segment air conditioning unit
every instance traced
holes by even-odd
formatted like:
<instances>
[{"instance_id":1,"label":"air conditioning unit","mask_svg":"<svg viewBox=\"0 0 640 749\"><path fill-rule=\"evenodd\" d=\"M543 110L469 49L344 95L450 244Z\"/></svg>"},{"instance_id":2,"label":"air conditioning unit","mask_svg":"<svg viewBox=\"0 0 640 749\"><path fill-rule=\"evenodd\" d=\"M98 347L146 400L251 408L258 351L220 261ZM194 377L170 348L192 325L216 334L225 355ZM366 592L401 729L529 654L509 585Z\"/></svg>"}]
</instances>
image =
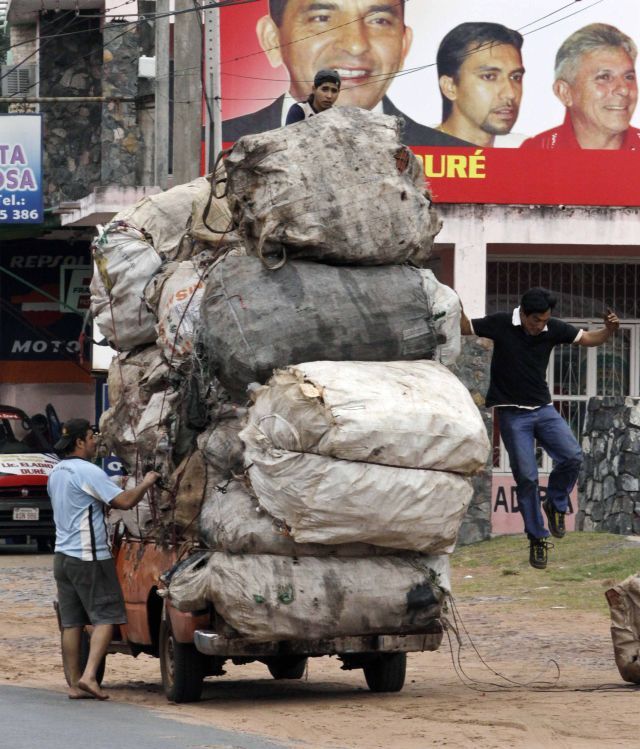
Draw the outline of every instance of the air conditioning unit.
<instances>
[{"instance_id":1,"label":"air conditioning unit","mask_svg":"<svg viewBox=\"0 0 640 749\"><path fill-rule=\"evenodd\" d=\"M0 83L2 96L33 96L37 93L35 89L36 77L36 64L25 64L23 65L4 65L0 66Z\"/></svg>"}]
</instances>

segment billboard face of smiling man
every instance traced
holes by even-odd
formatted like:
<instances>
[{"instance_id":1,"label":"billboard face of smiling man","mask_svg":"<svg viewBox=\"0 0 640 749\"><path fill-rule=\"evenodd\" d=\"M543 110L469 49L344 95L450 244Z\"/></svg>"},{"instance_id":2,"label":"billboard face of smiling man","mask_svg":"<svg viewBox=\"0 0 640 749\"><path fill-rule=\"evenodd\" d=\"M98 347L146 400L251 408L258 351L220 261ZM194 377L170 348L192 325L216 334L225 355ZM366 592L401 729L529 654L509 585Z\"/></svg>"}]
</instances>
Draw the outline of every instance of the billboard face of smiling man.
<instances>
[{"instance_id":1,"label":"billboard face of smiling man","mask_svg":"<svg viewBox=\"0 0 640 749\"><path fill-rule=\"evenodd\" d=\"M271 13L260 20L257 31L262 46L274 68L284 63L291 78L290 95L300 101L308 96L316 71L325 68L337 70L342 80L341 105L373 109L382 99L396 72L401 70L412 40L412 32L404 23L404 6L399 0L272 0L270 4Z\"/></svg>"},{"instance_id":2,"label":"billboard face of smiling man","mask_svg":"<svg viewBox=\"0 0 640 749\"><path fill-rule=\"evenodd\" d=\"M256 112L223 121L223 141L231 142L245 135L281 127L286 122L286 114L293 103L306 100L311 90L315 73L322 68L337 70L342 81L339 106L356 106L403 118L403 142L411 146L428 145L443 146L468 144L452 136L416 122L398 109L385 95L396 73L401 71L412 41L413 31L404 22L404 0L269 0L269 13L258 21L256 30L261 46L273 67L286 66L290 80L289 93Z\"/></svg>"},{"instance_id":3,"label":"billboard face of smiling man","mask_svg":"<svg viewBox=\"0 0 640 749\"><path fill-rule=\"evenodd\" d=\"M638 102L638 89L635 67L637 48L632 39L615 27L597 22L574 32L561 46L556 56L554 92L567 109L564 124L526 140L522 148L563 149L640 150L640 130L631 126L630 121Z\"/></svg>"}]
</instances>

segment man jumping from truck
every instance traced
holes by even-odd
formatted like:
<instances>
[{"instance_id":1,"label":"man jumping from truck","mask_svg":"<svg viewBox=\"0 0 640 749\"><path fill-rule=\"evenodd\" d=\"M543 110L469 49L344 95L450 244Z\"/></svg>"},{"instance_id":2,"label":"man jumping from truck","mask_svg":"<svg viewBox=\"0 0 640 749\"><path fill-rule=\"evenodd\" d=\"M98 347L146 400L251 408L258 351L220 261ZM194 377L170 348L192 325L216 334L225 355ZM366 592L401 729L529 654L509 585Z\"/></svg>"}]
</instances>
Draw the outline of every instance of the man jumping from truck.
<instances>
[{"instance_id":1,"label":"man jumping from truck","mask_svg":"<svg viewBox=\"0 0 640 749\"><path fill-rule=\"evenodd\" d=\"M95 458L97 446L94 432L87 420L75 418L64 423L61 437L54 446L62 458L49 474L48 485L56 529L54 572L58 594L58 608L62 630L62 654L64 670L69 686L69 699L95 698L102 700L109 699L97 681L97 670L113 637L113 625L126 623L123 595L116 574L115 566L108 541L104 510L109 507L125 510L134 507L159 477L159 473L149 471L138 486L124 491L109 478L105 472L91 462ZM81 640L84 626L93 625L88 660L82 673L81 668Z\"/></svg>"},{"instance_id":2,"label":"man jumping from truck","mask_svg":"<svg viewBox=\"0 0 640 749\"><path fill-rule=\"evenodd\" d=\"M561 539L565 534L565 520L570 494L576 482L582 460L582 451L569 426L554 407L546 379L546 372L552 350L556 345L566 343L589 347L603 345L619 327L618 316L609 308L603 316L605 327L595 330L582 330L550 315L558 302L549 290L538 287L525 291L518 307L511 312L500 312L469 321L463 310L461 316L461 332L464 336L473 334L493 340L494 344L486 406L493 407L509 457L525 531L530 541L530 565L540 570L547 566L548 534ZM535 450L536 440L555 462L549 478L546 498L542 505L548 521L548 530L544 527L538 482L538 469Z\"/></svg>"}]
</instances>

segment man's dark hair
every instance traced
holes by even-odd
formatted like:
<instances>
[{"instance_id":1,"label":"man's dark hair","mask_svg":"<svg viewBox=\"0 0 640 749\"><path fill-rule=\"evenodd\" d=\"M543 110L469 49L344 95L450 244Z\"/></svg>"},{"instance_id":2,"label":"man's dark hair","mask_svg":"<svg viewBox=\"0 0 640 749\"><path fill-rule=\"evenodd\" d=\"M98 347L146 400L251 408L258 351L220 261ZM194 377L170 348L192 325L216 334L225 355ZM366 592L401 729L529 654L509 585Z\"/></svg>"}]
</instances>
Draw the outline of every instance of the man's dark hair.
<instances>
[{"instance_id":1,"label":"man's dark hair","mask_svg":"<svg viewBox=\"0 0 640 749\"><path fill-rule=\"evenodd\" d=\"M482 47L503 44L511 45L520 52L523 44L523 37L518 31L510 29L500 24L488 22L465 22L457 26L445 35L439 46L436 59L438 79L442 76L449 76L457 82L460 68L468 55ZM443 108L443 122L450 116L453 105L451 101L441 93Z\"/></svg>"},{"instance_id":2,"label":"man's dark hair","mask_svg":"<svg viewBox=\"0 0 640 749\"><path fill-rule=\"evenodd\" d=\"M269 0L269 13L276 26L281 27L288 0ZM404 14L404 5L407 0L387 0L392 4L400 2L402 10Z\"/></svg>"},{"instance_id":3,"label":"man's dark hair","mask_svg":"<svg viewBox=\"0 0 640 749\"><path fill-rule=\"evenodd\" d=\"M539 314L544 313L549 310L553 310L557 303L557 299L553 296L552 292L545 288L541 287L535 287L526 291L521 297L520 306L522 312L526 315L537 313Z\"/></svg>"},{"instance_id":4,"label":"man's dark hair","mask_svg":"<svg viewBox=\"0 0 640 749\"><path fill-rule=\"evenodd\" d=\"M83 440L86 439L87 434L92 428L88 420L81 418L75 418L67 421L63 424L60 437L54 446L55 451L64 456L69 454L75 450L76 446L76 441L79 439Z\"/></svg>"}]
</instances>

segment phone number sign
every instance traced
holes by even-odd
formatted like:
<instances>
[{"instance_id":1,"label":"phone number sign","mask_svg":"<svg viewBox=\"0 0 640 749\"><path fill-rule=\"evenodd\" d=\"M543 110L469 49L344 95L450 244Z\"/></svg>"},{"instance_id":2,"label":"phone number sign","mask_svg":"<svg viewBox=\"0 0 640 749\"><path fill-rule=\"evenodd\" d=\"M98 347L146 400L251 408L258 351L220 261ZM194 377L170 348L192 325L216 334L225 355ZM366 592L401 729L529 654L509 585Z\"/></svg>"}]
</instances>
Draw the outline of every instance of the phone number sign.
<instances>
[{"instance_id":1,"label":"phone number sign","mask_svg":"<svg viewBox=\"0 0 640 749\"><path fill-rule=\"evenodd\" d=\"M43 222L42 155L42 116L38 114L1 114L0 119L0 224L38 224Z\"/></svg>"}]
</instances>

